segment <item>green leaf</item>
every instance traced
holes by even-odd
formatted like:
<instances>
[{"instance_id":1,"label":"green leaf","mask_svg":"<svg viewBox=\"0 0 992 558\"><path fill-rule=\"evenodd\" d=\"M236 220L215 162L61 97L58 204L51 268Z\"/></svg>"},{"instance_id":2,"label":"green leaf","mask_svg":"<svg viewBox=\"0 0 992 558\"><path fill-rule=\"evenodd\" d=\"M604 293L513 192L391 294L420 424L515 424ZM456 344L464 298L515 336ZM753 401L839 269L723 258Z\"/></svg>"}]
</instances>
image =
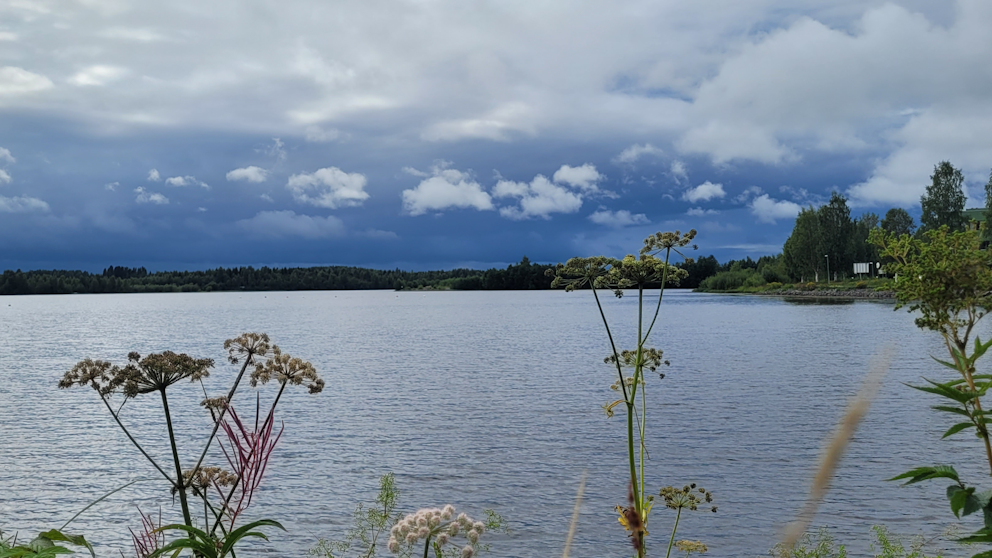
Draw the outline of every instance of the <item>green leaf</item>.
<instances>
[{"instance_id":1,"label":"green leaf","mask_svg":"<svg viewBox=\"0 0 992 558\"><path fill-rule=\"evenodd\" d=\"M931 357L933 360L946 367L956 371L960 371L957 366L956 366L952 363L942 360L936 358L931 355Z\"/></svg>"},{"instance_id":2,"label":"green leaf","mask_svg":"<svg viewBox=\"0 0 992 558\"><path fill-rule=\"evenodd\" d=\"M948 478L956 482L960 483L958 475L956 471L952 466L942 465L937 466L923 467L916 468L887 480L892 481L905 479L909 479L904 485L912 484L926 480L941 478Z\"/></svg>"},{"instance_id":3,"label":"green leaf","mask_svg":"<svg viewBox=\"0 0 992 558\"><path fill-rule=\"evenodd\" d=\"M970 415L967 410L958 407L946 406L941 406L936 406L930 407L935 410L951 413L958 414L963 416L970 417Z\"/></svg>"},{"instance_id":4,"label":"green leaf","mask_svg":"<svg viewBox=\"0 0 992 558\"><path fill-rule=\"evenodd\" d=\"M943 434L942 439L946 438L963 430L967 428L976 426L970 422L963 422L954 425L950 428Z\"/></svg>"},{"instance_id":5,"label":"green leaf","mask_svg":"<svg viewBox=\"0 0 992 558\"><path fill-rule=\"evenodd\" d=\"M958 485L952 485L947 488L947 496L950 502L950 507L956 518L960 518L961 516L960 511L965 508L967 500L975 490L973 487L963 488Z\"/></svg>"},{"instance_id":6,"label":"green leaf","mask_svg":"<svg viewBox=\"0 0 992 558\"><path fill-rule=\"evenodd\" d=\"M225 540L221 550L221 556L226 556L234 546L238 542L243 538L249 536L259 537L268 540L266 536L259 532L251 530L261 526L273 526L285 531L287 530L278 522L270 519L263 519L244 525L229 533Z\"/></svg>"},{"instance_id":7,"label":"green leaf","mask_svg":"<svg viewBox=\"0 0 992 558\"><path fill-rule=\"evenodd\" d=\"M69 535L57 530L53 529L38 536L53 541L62 541L79 546L86 547L94 558L96 558L95 551L92 545L81 535Z\"/></svg>"},{"instance_id":8,"label":"green leaf","mask_svg":"<svg viewBox=\"0 0 992 558\"><path fill-rule=\"evenodd\" d=\"M992 500L992 490L987 490L982 492L970 494L962 512L963 517L969 515L980 510L985 510L989 505L990 500Z\"/></svg>"},{"instance_id":9,"label":"green leaf","mask_svg":"<svg viewBox=\"0 0 992 558\"><path fill-rule=\"evenodd\" d=\"M963 404L979 396L979 394L972 392L963 392L947 385L939 383L923 378L933 386L917 386L906 384L911 388L926 392L943 396Z\"/></svg>"}]
</instances>

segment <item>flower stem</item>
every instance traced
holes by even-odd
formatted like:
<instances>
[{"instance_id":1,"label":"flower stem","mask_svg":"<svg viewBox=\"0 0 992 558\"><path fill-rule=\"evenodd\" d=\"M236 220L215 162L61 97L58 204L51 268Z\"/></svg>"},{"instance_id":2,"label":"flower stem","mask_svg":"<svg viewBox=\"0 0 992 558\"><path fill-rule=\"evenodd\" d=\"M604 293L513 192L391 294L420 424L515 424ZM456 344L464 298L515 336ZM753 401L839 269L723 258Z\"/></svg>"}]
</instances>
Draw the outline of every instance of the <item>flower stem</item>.
<instances>
[{"instance_id":1,"label":"flower stem","mask_svg":"<svg viewBox=\"0 0 992 558\"><path fill-rule=\"evenodd\" d=\"M158 465L156 461L144 450L124 425L117 415L110 406L105 397L101 394L101 399L116 422L132 443L145 457L163 476L167 480L178 490L178 486L168 473L166 473L162 467Z\"/></svg>"},{"instance_id":2,"label":"flower stem","mask_svg":"<svg viewBox=\"0 0 992 558\"><path fill-rule=\"evenodd\" d=\"M428 558L429 545L431 536L428 536L425 542L424 553L423 558Z\"/></svg>"},{"instance_id":3,"label":"flower stem","mask_svg":"<svg viewBox=\"0 0 992 558\"><path fill-rule=\"evenodd\" d=\"M671 549L674 541L674 539L677 529L682 508L680 507L677 511L677 515L675 523L672 532L666 555L666 558L670 556Z\"/></svg>"},{"instance_id":4,"label":"flower stem","mask_svg":"<svg viewBox=\"0 0 992 558\"><path fill-rule=\"evenodd\" d=\"M160 390L162 400L174 462L177 472L178 490L185 523L188 527L193 527L185 490L185 484L177 447L165 389Z\"/></svg>"}]
</instances>

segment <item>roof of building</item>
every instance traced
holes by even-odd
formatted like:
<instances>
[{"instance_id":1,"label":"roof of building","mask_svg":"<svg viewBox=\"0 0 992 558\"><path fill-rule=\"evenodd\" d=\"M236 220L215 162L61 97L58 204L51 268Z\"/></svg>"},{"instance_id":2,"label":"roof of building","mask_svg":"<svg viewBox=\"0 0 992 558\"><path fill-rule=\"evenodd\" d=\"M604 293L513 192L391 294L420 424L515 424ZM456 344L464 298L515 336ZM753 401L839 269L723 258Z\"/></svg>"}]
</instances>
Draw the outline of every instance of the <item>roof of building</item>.
<instances>
[{"instance_id":1,"label":"roof of building","mask_svg":"<svg viewBox=\"0 0 992 558\"><path fill-rule=\"evenodd\" d=\"M986 208L970 208L962 211L966 219L970 221L972 220L980 222L985 222L986 220L985 216Z\"/></svg>"}]
</instances>

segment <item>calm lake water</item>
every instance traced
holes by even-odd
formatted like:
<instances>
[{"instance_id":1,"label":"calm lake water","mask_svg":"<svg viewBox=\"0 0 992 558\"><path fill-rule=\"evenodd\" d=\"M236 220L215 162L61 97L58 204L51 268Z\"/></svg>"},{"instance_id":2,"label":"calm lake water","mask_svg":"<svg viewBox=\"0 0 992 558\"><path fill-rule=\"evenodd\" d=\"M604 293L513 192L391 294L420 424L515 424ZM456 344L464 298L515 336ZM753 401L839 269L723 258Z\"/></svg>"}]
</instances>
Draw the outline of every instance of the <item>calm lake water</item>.
<instances>
[{"instance_id":1,"label":"calm lake water","mask_svg":"<svg viewBox=\"0 0 992 558\"><path fill-rule=\"evenodd\" d=\"M244 331L265 331L284 351L311 361L328 385L315 397L298 388L287 392L276 414L286 428L249 516L279 518L290 532L272 534L271 555L303 556L319 537L341 537L356 504L373 500L380 475L395 472L403 512L450 503L480 517L482 508L495 508L510 522L511 534L489 537L495 556L542 557L560 555L581 475L589 474L572 557L629 556L629 547L612 509L627 496L624 413L607 420L600 406L611 400L614 372L601 362L609 347L589 292L374 292L210 293L0 297L0 529L27 535L58 526L91 501L131 480L147 477L92 508L70 527L98 544L99 555L132 555L127 527L138 528L137 507L177 520L181 514L162 481L125 438L91 389L57 390L58 379L79 360L89 357L124 363L128 352L181 351L218 362L206 387L212 396L222 394L238 369L225 362L222 342ZM837 540L865 551L871 524L885 524L896 533L932 535L955 523L945 501L943 482L905 487L883 481L914 466L951 461L981 483L982 448L971 435L939 441L950 420L928 409L936 400L901 384L942 373L927 355L942 355L937 336L916 330L911 315L880 302L819 304L758 297L710 295L668 291L653 343L672 361L664 379L648 377L648 487L698 483L713 492L720 511L683 515L678 538L704 540L713 556L766 556L781 530L802 505L820 448L867 372L870 358L892 343L897 353L878 397L854 439L814 524L828 527ZM209 428L198 386L179 384L170 390L185 465L191 465ZM146 396L127 404L122 417L162 464L171 464L158 399ZM607 312L624 347L631 347L637 297L616 299L606 294ZM674 514L658 505L649 523L655 556L663 550ZM255 392L246 386L238 400L242 415L253 415ZM270 385L259 388L263 402L277 391ZM980 520L968 519L962 526L976 529Z\"/></svg>"}]
</instances>

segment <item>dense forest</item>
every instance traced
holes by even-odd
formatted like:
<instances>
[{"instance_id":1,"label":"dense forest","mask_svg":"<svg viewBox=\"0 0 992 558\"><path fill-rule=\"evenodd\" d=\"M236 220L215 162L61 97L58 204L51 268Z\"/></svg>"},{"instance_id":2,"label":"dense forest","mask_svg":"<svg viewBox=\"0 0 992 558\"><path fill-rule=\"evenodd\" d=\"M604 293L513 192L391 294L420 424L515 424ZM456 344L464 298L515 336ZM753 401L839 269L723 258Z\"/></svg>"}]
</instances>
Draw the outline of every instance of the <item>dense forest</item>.
<instances>
[{"instance_id":1,"label":"dense forest","mask_svg":"<svg viewBox=\"0 0 992 558\"><path fill-rule=\"evenodd\" d=\"M165 292L341 290L395 289L521 290L550 288L550 280L544 274L549 265L532 264L525 256L521 262L502 269L477 270L463 269L415 272L338 266L299 268L242 267L213 269L202 271L175 271L150 273L145 268L109 267L99 274L82 271L45 270L35 271L5 271L0 277L0 295L37 294Z\"/></svg>"}]
</instances>

